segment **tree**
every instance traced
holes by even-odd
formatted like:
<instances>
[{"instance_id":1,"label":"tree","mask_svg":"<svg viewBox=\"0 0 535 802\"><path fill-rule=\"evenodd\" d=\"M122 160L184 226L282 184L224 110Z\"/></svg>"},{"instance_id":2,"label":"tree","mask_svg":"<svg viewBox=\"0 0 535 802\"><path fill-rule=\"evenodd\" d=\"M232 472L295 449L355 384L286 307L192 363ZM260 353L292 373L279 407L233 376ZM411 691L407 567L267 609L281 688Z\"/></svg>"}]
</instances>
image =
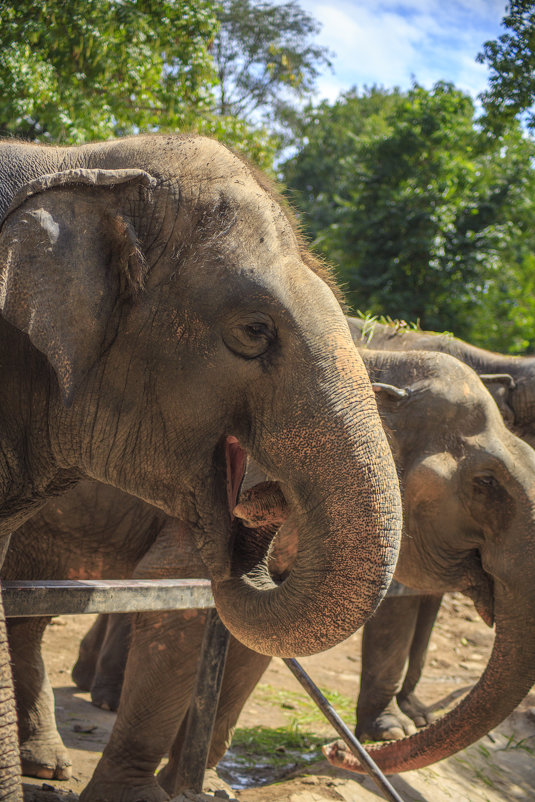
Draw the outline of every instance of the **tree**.
<instances>
[{"instance_id":1,"label":"tree","mask_svg":"<svg viewBox=\"0 0 535 802\"><path fill-rule=\"evenodd\" d=\"M361 95L355 89L343 94L332 104L327 101L307 106L295 131L295 139L298 149L297 153L282 166L282 173L290 195L302 212L302 223L307 234L322 248L323 240L331 225L336 226L339 213L342 208L339 191L351 174L361 172L357 162L364 145L386 135L390 130L389 118L403 98L397 89L389 90L366 87Z\"/></svg>"},{"instance_id":2,"label":"tree","mask_svg":"<svg viewBox=\"0 0 535 802\"><path fill-rule=\"evenodd\" d=\"M215 36L212 51L219 81L216 90L215 112L223 116L230 115L251 122L260 120L273 126L275 122L286 118L293 108L289 100L298 101L313 91L320 67L330 65L328 50L310 41L319 30L319 24L301 9L296 2L272 3L265 0L258 2L251 0L223 0L218 15L220 26Z\"/></svg>"},{"instance_id":3,"label":"tree","mask_svg":"<svg viewBox=\"0 0 535 802\"><path fill-rule=\"evenodd\" d=\"M43 140L73 142L143 131L179 128L190 122L192 111L206 109L215 77L208 49L217 27L213 0L162 0L158 4L147 0L65 0L60 3L50 0L4 0L0 6L0 133L15 133Z\"/></svg>"},{"instance_id":4,"label":"tree","mask_svg":"<svg viewBox=\"0 0 535 802\"><path fill-rule=\"evenodd\" d=\"M491 71L488 90L481 95L485 111L484 124L493 131L499 133L509 119L517 115L526 113L526 121L530 129L535 128L535 114L531 109L535 99L535 0L512 0L508 5L508 11L501 24L508 30L496 40L488 41L483 44L483 52L478 55L477 60L481 63L487 63Z\"/></svg>"},{"instance_id":5,"label":"tree","mask_svg":"<svg viewBox=\"0 0 535 802\"><path fill-rule=\"evenodd\" d=\"M516 122L497 140L489 140L475 124L472 100L450 84L439 83L430 92L416 85L405 95L375 89L361 97L355 94L342 99L331 109L325 103L318 114L310 116L306 129L306 145L283 168L286 181L300 207L305 228L310 227L316 246L337 265L353 307L410 321L419 320L423 328L454 331L456 335L481 341L484 331L476 338L475 321L488 323L499 287L514 287L523 274L519 267L528 248L527 240L535 222L531 200L535 187L531 162L533 147ZM319 191L313 169L316 163L323 174L329 173L326 191ZM326 135L335 144L319 161L318 144Z\"/></svg>"}]
</instances>

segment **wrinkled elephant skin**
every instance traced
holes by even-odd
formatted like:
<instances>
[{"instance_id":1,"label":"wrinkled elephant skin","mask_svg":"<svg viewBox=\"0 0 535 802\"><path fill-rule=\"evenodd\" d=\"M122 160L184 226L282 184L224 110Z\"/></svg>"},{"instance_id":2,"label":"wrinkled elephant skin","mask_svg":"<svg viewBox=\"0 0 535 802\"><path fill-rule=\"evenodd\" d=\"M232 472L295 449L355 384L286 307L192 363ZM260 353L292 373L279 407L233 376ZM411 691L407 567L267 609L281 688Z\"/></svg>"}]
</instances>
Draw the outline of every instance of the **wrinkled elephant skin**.
<instances>
[{"instance_id":1,"label":"wrinkled elephant skin","mask_svg":"<svg viewBox=\"0 0 535 802\"><path fill-rule=\"evenodd\" d=\"M144 499L188 523L211 578L220 615L238 637L262 652L284 654L309 653L329 647L363 623L384 595L397 557L401 520L398 482L365 369L359 360L327 272L307 252L290 217L265 179L220 144L199 136L143 136L70 148L47 147L8 140L0 142L0 513L1 558L10 534L51 497L60 494L86 475ZM279 481L300 525L301 548L291 575L277 588L260 569L245 577L232 543L240 539L241 523L231 515L247 454L255 458L273 481ZM6 722L0 766L0 799L20 799L10 671L0 610L0 717ZM316 627L317 611L337 598L342 612L324 628ZM310 501L324 487L331 489L319 506ZM348 554L359 551L363 561L351 562ZM360 488L355 498L346 492L352 484ZM305 576L317 595L312 600Z\"/></svg>"}]
</instances>

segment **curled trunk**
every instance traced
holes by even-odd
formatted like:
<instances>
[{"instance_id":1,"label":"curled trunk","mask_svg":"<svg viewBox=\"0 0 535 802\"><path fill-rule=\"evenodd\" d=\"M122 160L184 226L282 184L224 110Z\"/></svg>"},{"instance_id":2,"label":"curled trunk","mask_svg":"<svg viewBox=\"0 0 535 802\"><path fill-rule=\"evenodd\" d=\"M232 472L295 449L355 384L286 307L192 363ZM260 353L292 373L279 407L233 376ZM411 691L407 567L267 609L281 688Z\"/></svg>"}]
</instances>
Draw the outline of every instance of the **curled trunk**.
<instances>
[{"instance_id":1,"label":"curled trunk","mask_svg":"<svg viewBox=\"0 0 535 802\"><path fill-rule=\"evenodd\" d=\"M529 691L535 678L535 639L532 632L525 633L526 622L533 619L532 607L526 608L523 620L518 617L514 620L503 615L497 616L497 630L493 650L486 669L479 681L465 698L453 710L431 725L409 737L380 746L374 746L367 748L380 768L388 774L418 769L448 757L465 748L486 734L509 715ZM331 763L339 767L362 773L362 769L357 759L338 741L323 748L324 753Z\"/></svg>"},{"instance_id":2,"label":"curled trunk","mask_svg":"<svg viewBox=\"0 0 535 802\"><path fill-rule=\"evenodd\" d=\"M289 576L278 586L271 580L264 559L247 572L213 584L214 598L222 619L236 637L255 651L278 656L306 655L329 648L347 637L362 625L373 612L388 588L397 557L401 519L397 478L392 458L378 420L374 396L361 362L351 344L337 350L335 371L325 372L318 381L324 393L312 408L302 409L300 421L283 419L278 431L266 433L262 449L282 472L279 476L290 511L299 533L298 554Z\"/></svg>"}]
</instances>

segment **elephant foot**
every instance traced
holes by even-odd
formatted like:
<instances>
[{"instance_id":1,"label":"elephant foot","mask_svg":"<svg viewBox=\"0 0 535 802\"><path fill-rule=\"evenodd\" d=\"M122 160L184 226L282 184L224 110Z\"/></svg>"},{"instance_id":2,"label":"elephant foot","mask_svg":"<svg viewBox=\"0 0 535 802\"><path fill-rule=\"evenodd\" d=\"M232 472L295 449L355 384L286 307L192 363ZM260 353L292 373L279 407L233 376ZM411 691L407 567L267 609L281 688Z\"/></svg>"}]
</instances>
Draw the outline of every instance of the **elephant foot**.
<instances>
[{"instance_id":1,"label":"elephant foot","mask_svg":"<svg viewBox=\"0 0 535 802\"><path fill-rule=\"evenodd\" d=\"M433 722L433 715L429 712L427 708L416 696L413 691L405 696L398 694L397 698L397 702L402 712L412 720L416 727L421 728Z\"/></svg>"},{"instance_id":2,"label":"elephant foot","mask_svg":"<svg viewBox=\"0 0 535 802\"><path fill-rule=\"evenodd\" d=\"M124 783L99 781L98 779L93 778L79 797L79 802L165 802L170 799L169 795L159 786L155 779L151 781L146 780L135 785L125 785Z\"/></svg>"},{"instance_id":3,"label":"elephant foot","mask_svg":"<svg viewBox=\"0 0 535 802\"><path fill-rule=\"evenodd\" d=\"M121 683L118 687L115 685L93 685L91 688L91 703L99 708L110 711L117 711L119 704L122 686Z\"/></svg>"},{"instance_id":4,"label":"elephant foot","mask_svg":"<svg viewBox=\"0 0 535 802\"><path fill-rule=\"evenodd\" d=\"M29 739L20 745L21 762L23 775L42 779L67 780L71 778L71 768L72 764L67 750L62 742L46 742L36 739Z\"/></svg>"},{"instance_id":5,"label":"elephant foot","mask_svg":"<svg viewBox=\"0 0 535 802\"><path fill-rule=\"evenodd\" d=\"M399 740L416 732L416 727L411 718L401 711L396 702L392 700L387 707L378 713L363 714L359 712L355 733L360 740L378 741Z\"/></svg>"}]
</instances>

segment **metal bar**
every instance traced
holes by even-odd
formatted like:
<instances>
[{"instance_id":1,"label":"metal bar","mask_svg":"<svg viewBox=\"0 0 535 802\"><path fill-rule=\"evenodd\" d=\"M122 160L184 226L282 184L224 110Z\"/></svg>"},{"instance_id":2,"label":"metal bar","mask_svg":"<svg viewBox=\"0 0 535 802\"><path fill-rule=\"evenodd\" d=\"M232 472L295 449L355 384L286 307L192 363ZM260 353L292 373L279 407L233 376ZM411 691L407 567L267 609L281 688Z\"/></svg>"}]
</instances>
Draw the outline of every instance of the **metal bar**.
<instances>
[{"instance_id":1,"label":"metal bar","mask_svg":"<svg viewBox=\"0 0 535 802\"><path fill-rule=\"evenodd\" d=\"M201 792L220 694L230 636L215 609L208 611L198 668L196 683L189 709L181 754L178 762L177 773L178 784L175 788L175 792L185 789L190 789L197 793Z\"/></svg>"},{"instance_id":2,"label":"metal bar","mask_svg":"<svg viewBox=\"0 0 535 802\"><path fill-rule=\"evenodd\" d=\"M214 607L210 581L205 579L176 579L130 580L88 580L2 581L2 592L6 617L16 617L124 612L132 612Z\"/></svg>"},{"instance_id":3,"label":"metal bar","mask_svg":"<svg viewBox=\"0 0 535 802\"><path fill-rule=\"evenodd\" d=\"M368 753L338 715L328 701L295 658L285 658L284 661L288 667L317 705L348 746L351 751L359 760L362 766L379 788L384 797L392 802L403 802L402 799Z\"/></svg>"}]
</instances>

